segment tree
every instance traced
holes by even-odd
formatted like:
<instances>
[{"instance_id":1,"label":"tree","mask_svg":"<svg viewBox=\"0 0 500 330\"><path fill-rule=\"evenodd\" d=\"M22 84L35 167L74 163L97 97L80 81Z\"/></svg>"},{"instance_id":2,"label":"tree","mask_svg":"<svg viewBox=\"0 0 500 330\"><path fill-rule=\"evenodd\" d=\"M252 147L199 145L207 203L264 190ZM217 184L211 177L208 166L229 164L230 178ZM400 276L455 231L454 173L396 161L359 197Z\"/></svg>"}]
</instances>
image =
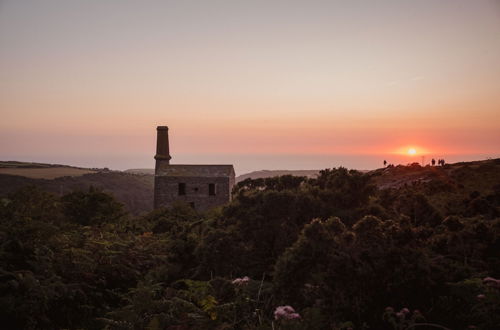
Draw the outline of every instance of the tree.
<instances>
[{"instance_id":1,"label":"tree","mask_svg":"<svg viewBox=\"0 0 500 330\"><path fill-rule=\"evenodd\" d=\"M111 195L91 186L87 192L81 191L75 191L65 195L61 199L64 214L68 220L74 223L86 226L91 225L96 225L104 223L114 222L124 215L123 205L115 200Z\"/></svg>"}]
</instances>

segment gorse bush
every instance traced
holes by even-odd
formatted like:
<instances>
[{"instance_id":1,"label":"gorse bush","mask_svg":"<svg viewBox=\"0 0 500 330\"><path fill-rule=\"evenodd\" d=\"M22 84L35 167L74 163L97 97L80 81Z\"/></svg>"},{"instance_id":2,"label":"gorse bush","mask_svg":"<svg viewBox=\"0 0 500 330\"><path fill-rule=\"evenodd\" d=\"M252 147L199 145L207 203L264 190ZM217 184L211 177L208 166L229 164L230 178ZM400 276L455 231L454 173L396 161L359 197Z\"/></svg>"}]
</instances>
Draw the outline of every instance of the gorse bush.
<instances>
[{"instance_id":1,"label":"gorse bush","mask_svg":"<svg viewBox=\"0 0 500 330\"><path fill-rule=\"evenodd\" d=\"M462 329L470 326L480 329L495 329L500 323L500 229L498 188L492 178L500 164L484 168L490 181L477 185L482 173L469 168L449 176L454 180L441 185L438 173L428 182L380 190L374 184L376 176L342 168L323 170L316 179L289 176L242 181L235 187L233 201L224 207L201 215L185 204L153 211L141 217L131 217L110 195L93 188L58 197L31 187L0 198L0 319L3 328L14 329L317 329L391 329L435 328ZM416 169L397 167L398 173Z\"/></svg>"},{"instance_id":2,"label":"gorse bush","mask_svg":"<svg viewBox=\"0 0 500 330\"><path fill-rule=\"evenodd\" d=\"M63 214L68 221L85 226L92 225L98 225L104 223L114 222L124 215L123 205L115 201L113 197L92 187L91 186L87 192L81 191L77 191L64 195L61 199Z\"/></svg>"}]
</instances>

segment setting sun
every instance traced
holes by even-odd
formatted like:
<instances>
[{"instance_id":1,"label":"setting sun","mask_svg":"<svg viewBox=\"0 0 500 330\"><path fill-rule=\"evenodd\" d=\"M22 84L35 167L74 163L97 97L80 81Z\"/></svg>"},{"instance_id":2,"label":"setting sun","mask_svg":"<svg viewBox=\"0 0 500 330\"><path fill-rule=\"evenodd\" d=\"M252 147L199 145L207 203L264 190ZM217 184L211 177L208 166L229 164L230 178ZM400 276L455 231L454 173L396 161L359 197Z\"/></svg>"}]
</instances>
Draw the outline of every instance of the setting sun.
<instances>
[{"instance_id":1,"label":"setting sun","mask_svg":"<svg viewBox=\"0 0 500 330\"><path fill-rule=\"evenodd\" d=\"M417 152L415 148L410 148L407 150L407 154L410 155L415 155Z\"/></svg>"}]
</instances>

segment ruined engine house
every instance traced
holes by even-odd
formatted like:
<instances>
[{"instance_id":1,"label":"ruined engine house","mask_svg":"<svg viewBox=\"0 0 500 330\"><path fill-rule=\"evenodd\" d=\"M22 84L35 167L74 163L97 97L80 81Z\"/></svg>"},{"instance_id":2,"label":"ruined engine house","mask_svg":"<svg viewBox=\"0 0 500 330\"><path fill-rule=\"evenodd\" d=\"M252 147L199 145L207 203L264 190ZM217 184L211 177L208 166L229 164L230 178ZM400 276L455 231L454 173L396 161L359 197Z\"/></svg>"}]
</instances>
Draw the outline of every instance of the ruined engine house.
<instances>
[{"instance_id":1,"label":"ruined engine house","mask_svg":"<svg viewBox=\"0 0 500 330\"><path fill-rule=\"evenodd\" d=\"M225 204L231 200L231 191L235 183L235 174L233 165L202 165L170 164L171 158L169 148L168 126L157 126L157 149L155 157L156 163L155 168L154 191L154 208L169 207L174 203L179 201L187 203L197 210L202 211Z\"/></svg>"}]
</instances>

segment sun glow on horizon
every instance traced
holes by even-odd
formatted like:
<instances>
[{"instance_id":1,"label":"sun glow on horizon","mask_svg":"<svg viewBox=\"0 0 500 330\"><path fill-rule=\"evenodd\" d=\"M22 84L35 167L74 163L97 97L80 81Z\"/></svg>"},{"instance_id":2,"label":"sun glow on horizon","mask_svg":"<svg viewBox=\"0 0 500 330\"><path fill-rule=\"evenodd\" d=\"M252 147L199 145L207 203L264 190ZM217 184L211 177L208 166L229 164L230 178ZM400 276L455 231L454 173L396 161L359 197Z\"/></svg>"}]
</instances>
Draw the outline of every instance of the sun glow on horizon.
<instances>
[{"instance_id":1,"label":"sun glow on horizon","mask_svg":"<svg viewBox=\"0 0 500 330\"><path fill-rule=\"evenodd\" d=\"M410 148L407 150L407 154L411 156L415 155L417 154L417 150L414 148Z\"/></svg>"},{"instance_id":2,"label":"sun glow on horizon","mask_svg":"<svg viewBox=\"0 0 500 330\"><path fill-rule=\"evenodd\" d=\"M403 146L391 152L393 154L404 156L424 156L434 154L438 151L434 150L431 150L420 145L411 144L407 144L409 145Z\"/></svg>"}]
</instances>

